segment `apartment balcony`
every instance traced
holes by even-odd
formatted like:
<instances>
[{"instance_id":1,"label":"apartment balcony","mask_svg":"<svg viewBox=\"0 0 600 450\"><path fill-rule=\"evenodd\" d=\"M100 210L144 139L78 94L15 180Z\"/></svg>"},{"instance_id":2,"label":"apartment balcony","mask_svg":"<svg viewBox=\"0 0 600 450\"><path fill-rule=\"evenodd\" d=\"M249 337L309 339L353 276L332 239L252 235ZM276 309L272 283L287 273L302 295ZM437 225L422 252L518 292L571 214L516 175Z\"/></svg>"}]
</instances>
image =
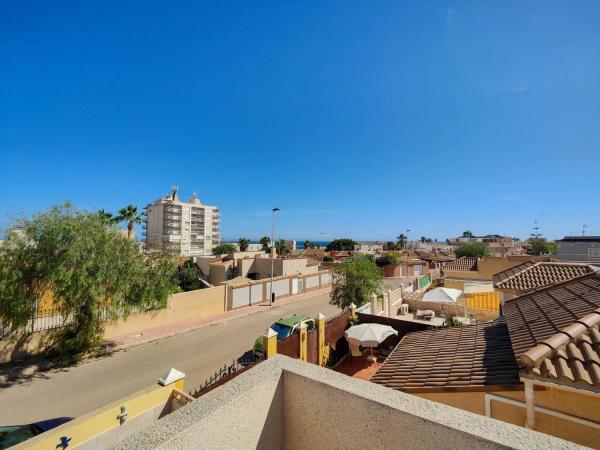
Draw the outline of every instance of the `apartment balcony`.
<instances>
[{"instance_id":1,"label":"apartment balcony","mask_svg":"<svg viewBox=\"0 0 600 450\"><path fill-rule=\"evenodd\" d=\"M182 238L181 235L177 235L167 234L168 235L163 235L163 239L164 241L173 242L180 242Z\"/></svg>"}]
</instances>

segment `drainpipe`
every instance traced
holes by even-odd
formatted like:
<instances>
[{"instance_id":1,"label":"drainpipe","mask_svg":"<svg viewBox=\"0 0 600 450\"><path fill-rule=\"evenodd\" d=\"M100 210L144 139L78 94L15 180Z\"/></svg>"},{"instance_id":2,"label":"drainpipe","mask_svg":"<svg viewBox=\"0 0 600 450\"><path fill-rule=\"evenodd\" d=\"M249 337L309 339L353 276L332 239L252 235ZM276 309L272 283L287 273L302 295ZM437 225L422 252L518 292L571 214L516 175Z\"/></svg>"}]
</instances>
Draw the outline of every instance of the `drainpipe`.
<instances>
[{"instance_id":1,"label":"drainpipe","mask_svg":"<svg viewBox=\"0 0 600 450\"><path fill-rule=\"evenodd\" d=\"M535 429L536 424L535 417L534 387L533 383L524 380L525 390L526 414L526 422L525 426L529 429Z\"/></svg>"}]
</instances>

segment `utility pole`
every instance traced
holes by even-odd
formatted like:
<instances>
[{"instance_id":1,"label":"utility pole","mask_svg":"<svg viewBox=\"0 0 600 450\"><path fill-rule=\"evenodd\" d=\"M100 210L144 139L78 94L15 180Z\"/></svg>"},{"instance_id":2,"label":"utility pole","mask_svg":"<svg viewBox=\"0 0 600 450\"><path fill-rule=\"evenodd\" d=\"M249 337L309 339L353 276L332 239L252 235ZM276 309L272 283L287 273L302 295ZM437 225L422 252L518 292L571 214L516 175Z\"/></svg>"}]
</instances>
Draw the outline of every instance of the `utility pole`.
<instances>
[{"instance_id":1,"label":"utility pole","mask_svg":"<svg viewBox=\"0 0 600 450\"><path fill-rule=\"evenodd\" d=\"M273 283L274 273L275 241L275 212L280 211L280 208L272 208L272 223L271 246L271 278L270 289L269 302L269 306L271 306L273 301Z\"/></svg>"}]
</instances>

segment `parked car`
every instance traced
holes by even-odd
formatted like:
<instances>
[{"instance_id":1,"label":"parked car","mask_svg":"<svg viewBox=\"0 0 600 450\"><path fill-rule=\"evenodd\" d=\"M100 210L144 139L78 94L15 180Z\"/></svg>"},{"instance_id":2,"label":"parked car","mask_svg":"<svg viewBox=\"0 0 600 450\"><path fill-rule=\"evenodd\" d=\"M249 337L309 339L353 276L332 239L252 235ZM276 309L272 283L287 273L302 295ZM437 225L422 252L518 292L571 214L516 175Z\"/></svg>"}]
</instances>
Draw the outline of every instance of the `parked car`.
<instances>
[{"instance_id":1,"label":"parked car","mask_svg":"<svg viewBox=\"0 0 600 450\"><path fill-rule=\"evenodd\" d=\"M57 418L46 420L24 425L4 426L0 426L0 449L5 449L18 444L28 439L57 427L74 419L70 417L60 417Z\"/></svg>"},{"instance_id":2,"label":"parked car","mask_svg":"<svg viewBox=\"0 0 600 450\"><path fill-rule=\"evenodd\" d=\"M271 325L271 327L277 334L277 341L282 340L298 332L299 326L301 323L305 323L309 331L315 329L315 320L307 316L291 315L280 319ZM260 358L264 357L263 337L259 336L254 343L253 354L255 358Z\"/></svg>"}]
</instances>

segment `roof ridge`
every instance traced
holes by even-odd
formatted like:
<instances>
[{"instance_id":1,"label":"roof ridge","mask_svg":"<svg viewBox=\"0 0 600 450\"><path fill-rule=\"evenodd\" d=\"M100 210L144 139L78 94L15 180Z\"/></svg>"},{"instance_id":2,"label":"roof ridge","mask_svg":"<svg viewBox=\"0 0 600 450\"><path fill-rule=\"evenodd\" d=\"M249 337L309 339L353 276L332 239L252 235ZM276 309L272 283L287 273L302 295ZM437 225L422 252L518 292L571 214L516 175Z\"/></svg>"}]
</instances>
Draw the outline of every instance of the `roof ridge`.
<instances>
[{"instance_id":1,"label":"roof ridge","mask_svg":"<svg viewBox=\"0 0 600 450\"><path fill-rule=\"evenodd\" d=\"M553 354L560 347L569 343L575 342L580 336L589 331L592 327L597 326L600 322L600 307L582 317L576 320L571 324L561 329L556 333L542 341L538 344L519 356L519 361L529 367L537 366L546 358Z\"/></svg>"},{"instance_id":2,"label":"roof ridge","mask_svg":"<svg viewBox=\"0 0 600 450\"><path fill-rule=\"evenodd\" d=\"M554 289L573 283L581 281L582 279L596 277L600 278L600 269L592 271L576 277L537 288L534 288L519 296L511 299L505 300L505 304L508 303L512 303L522 298L530 296L534 294L538 294L543 291Z\"/></svg>"}]
</instances>

